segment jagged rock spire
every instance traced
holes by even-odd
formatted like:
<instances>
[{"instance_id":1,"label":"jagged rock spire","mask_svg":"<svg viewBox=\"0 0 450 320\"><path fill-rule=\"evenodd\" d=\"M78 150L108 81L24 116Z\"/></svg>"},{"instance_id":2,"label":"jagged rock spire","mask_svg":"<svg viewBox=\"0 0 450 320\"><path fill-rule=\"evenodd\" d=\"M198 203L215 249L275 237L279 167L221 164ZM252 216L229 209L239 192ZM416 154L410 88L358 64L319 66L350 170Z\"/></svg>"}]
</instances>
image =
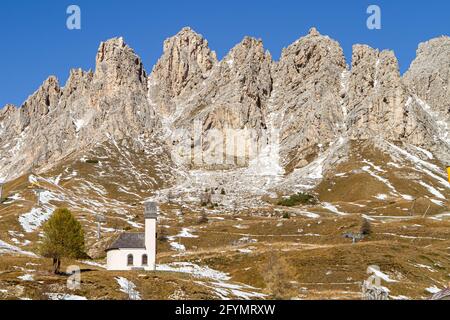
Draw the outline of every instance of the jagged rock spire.
<instances>
[{"instance_id":1,"label":"jagged rock spire","mask_svg":"<svg viewBox=\"0 0 450 320\"><path fill-rule=\"evenodd\" d=\"M312 27L309 31L308 35L311 36L320 36L320 34L316 28L314 27Z\"/></svg>"},{"instance_id":2,"label":"jagged rock spire","mask_svg":"<svg viewBox=\"0 0 450 320\"><path fill-rule=\"evenodd\" d=\"M335 140L342 130L342 124L344 120L341 103L340 93L342 88L341 77L346 68L345 56L339 43L325 36L321 36L314 27L307 36L301 38L283 50L280 60L274 67L274 91L272 95L272 100L270 113L277 115L274 125L280 129L281 146L280 151L283 165L290 171L308 164L307 159L318 152L315 146Z\"/></svg>"},{"instance_id":3,"label":"jagged rock spire","mask_svg":"<svg viewBox=\"0 0 450 320\"><path fill-rule=\"evenodd\" d=\"M40 118L48 114L51 109L57 107L61 93L61 89L59 85L58 79L54 76L49 76L44 82L38 90L26 100L19 110L19 114L20 130L24 130L31 122L35 121L39 121Z\"/></svg>"},{"instance_id":4,"label":"jagged rock spire","mask_svg":"<svg viewBox=\"0 0 450 320\"><path fill-rule=\"evenodd\" d=\"M170 113L172 108L170 100L178 96L185 90L191 90L202 81L206 78L208 73L217 62L216 54L208 46L208 41L191 29L192 28L185 27L177 34L164 42L164 51L162 56L154 67L149 80L150 94L151 98L163 113Z\"/></svg>"},{"instance_id":5,"label":"jagged rock spire","mask_svg":"<svg viewBox=\"0 0 450 320\"><path fill-rule=\"evenodd\" d=\"M350 136L356 139L366 139L377 136L382 136L387 139L398 140L404 133L403 119L404 107L407 99L404 86L401 81L398 62L393 52L386 50L381 52L366 45L357 45L353 46L352 67L349 82L349 89L347 98L347 105L348 115L347 124L350 129Z\"/></svg>"},{"instance_id":6,"label":"jagged rock spire","mask_svg":"<svg viewBox=\"0 0 450 320\"><path fill-rule=\"evenodd\" d=\"M420 44L417 50L417 56L404 76L404 80L413 93L432 106L448 121L450 121L450 36L442 36ZM450 127L450 123L447 125Z\"/></svg>"},{"instance_id":7,"label":"jagged rock spire","mask_svg":"<svg viewBox=\"0 0 450 320\"><path fill-rule=\"evenodd\" d=\"M11 113L16 111L17 109L15 105L11 104L7 104L2 108L0 110L0 117L4 117Z\"/></svg>"},{"instance_id":8,"label":"jagged rock spire","mask_svg":"<svg viewBox=\"0 0 450 320\"><path fill-rule=\"evenodd\" d=\"M100 44L97 54L96 61L96 69L94 75L94 81L103 83L111 89L115 87L141 85L146 86L147 76L140 57L127 45L122 37L118 38L114 38Z\"/></svg>"}]
</instances>

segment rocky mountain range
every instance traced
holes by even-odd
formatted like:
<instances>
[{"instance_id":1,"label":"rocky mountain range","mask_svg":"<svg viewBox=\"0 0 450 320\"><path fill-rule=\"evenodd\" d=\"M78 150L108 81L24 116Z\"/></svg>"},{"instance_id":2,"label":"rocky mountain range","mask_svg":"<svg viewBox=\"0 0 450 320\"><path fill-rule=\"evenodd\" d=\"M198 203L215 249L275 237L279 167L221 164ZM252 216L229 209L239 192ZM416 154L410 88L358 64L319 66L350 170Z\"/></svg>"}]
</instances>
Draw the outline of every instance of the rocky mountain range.
<instances>
[{"instance_id":1,"label":"rocky mountain range","mask_svg":"<svg viewBox=\"0 0 450 320\"><path fill-rule=\"evenodd\" d=\"M448 268L450 188L446 170L450 165L450 37L443 36L418 45L417 56L406 73L401 76L395 53L355 44L349 66L339 43L314 29L282 51L280 59L276 62L260 40L245 36L220 62L203 37L187 27L165 41L162 56L149 74L140 58L120 37L100 44L94 71L72 70L64 86L52 75L19 107L8 105L0 110L0 183L4 182L0 199L0 298L74 298L65 286L67 278L48 276L49 260L38 256L43 224L58 207L68 207L84 227L88 260L66 262L83 266L83 289L75 292L77 298L100 299L127 299L123 284L129 281L144 299L263 299L273 297L309 299L320 298L361 298L361 283L367 278L368 266L379 265L381 279L393 299L425 299L448 283ZM149 275L140 272L112 273L104 269L106 247L122 232L143 230L143 202L150 200L159 202L157 272ZM341 235L356 234L362 219L370 222L373 233L356 244Z\"/></svg>"},{"instance_id":2,"label":"rocky mountain range","mask_svg":"<svg viewBox=\"0 0 450 320\"><path fill-rule=\"evenodd\" d=\"M134 139L140 136L150 139L167 138L169 148L180 141L169 141L172 137L162 134L168 130L191 128L195 121L200 122L203 139L208 140L208 132L213 129L254 129L258 140L265 144L272 129L279 130L281 164L288 171L306 166L317 154L319 145L326 145L341 137L353 140L382 139L413 144L433 151L445 163L449 162L449 149L448 125L450 118L450 38L445 36L420 44L416 59L404 77L400 75L397 59L392 51L379 51L364 45L354 45L351 67L347 66L342 49L338 43L313 28L307 35L283 50L280 60L276 62L264 48L261 40L246 37L219 62L204 37L185 27L175 36L165 41L163 55L148 76L140 59L121 37L101 43L97 54L95 71L72 70L64 88L53 75L19 108L9 105L1 109L0 120L0 174L4 179L17 177L33 167L46 168L78 150L89 148L110 138L120 140L126 137Z\"/></svg>"},{"instance_id":3,"label":"rocky mountain range","mask_svg":"<svg viewBox=\"0 0 450 320\"><path fill-rule=\"evenodd\" d=\"M259 39L245 37L220 62L204 38L189 28L185 28L164 42L164 53L148 76L141 60L122 38L115 38L100 44L97 54L95 71L72 70L65 85L61 86L53 75L18 108L9 104L0 111L0 177L4 180L11 180L33 170L45 172L68 157L108 141L128 140L135 150L143 149L150 143L157 142L172 155L171 160L177 166L182 165L185 171L192 169L230 169L250 166L253 160L263 157L273 174L288 177L316 162L321 154L331 153L332 146L357 141L370 141L382 148L392 143L429 150L444 167L450 163L448 126L450 119L450 38L446 35L419 45L416 58L404 76L400 74L397 60L393 51L381 51L362 45L354 45L351 66L347 65L341 46L334 40L312 28L309 33L283 50L279 61L274 61ZM239 137L239 144L256 148L256 157L244 152L241 159L236 159L216 136L219 132L223 139L234 139L229 134L230 130L249 130L252 134ZM202 155L213 152L218 147L225 162L207 163ZM336 159L327 164L331 167L336 165ZM195 152L201 161L195 162Z\"/></svg>"}]
</instances>

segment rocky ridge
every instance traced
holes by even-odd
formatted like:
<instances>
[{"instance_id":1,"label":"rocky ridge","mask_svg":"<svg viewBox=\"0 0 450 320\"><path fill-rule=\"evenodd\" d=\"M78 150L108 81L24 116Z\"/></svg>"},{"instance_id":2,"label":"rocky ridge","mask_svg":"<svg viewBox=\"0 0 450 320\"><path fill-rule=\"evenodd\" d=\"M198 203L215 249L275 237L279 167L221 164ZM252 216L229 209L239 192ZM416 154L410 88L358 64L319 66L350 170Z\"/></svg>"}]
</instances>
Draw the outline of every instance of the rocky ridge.
<instances>
[{"instance_id":1,"label":"rocky ridge","mask_svg":"<svg viewBox=\"0 0 450 320\"><path fill-rule=\"evenodd\" d=\"M140 59L121 37L101 43L97 53L95 71L72 70L65 86L61 87L55 77L49 77L37 91L19 108L8 106L2 109L0 115L0 176L3 180L15 178L33 168L48 169L65 157L108 140L116 142L128 137L134 140L137 150L151 141L163 141L167 149L172 151L188 145L184 157L192 157L192 152L214 152L222 142L215 140L218 132L227 140L228 129L250 130L252 135L245 138L246 144L256 149L259 154L279 140L276 151L282 171L288 174L312 164L337 141L382 139L390 142L410 144L432 151L443 163L450 161L448 128L449 114L449 38L445 36L420 45L417 58L403 78L400 74L397 59L392 51L379 51L364 45L354 45L351 68L347 66L341 45L313 28L308 34L283 50L280 60L275 62L260 40L246 37L219 62L204 37L185 27L175 36L165 41L163 55L148 76ZM186 167L216 169L222 166L210 165L204 160L193 164L191 159L181 159ZM228 168L251 165L252 160L247 153L243 158L225 162ZM200 136L195 138L194 126L199 126ZM274 150L266 155L272 162ZM224 160L230 156L224 152Z\"/></svg>"}]
</instances>

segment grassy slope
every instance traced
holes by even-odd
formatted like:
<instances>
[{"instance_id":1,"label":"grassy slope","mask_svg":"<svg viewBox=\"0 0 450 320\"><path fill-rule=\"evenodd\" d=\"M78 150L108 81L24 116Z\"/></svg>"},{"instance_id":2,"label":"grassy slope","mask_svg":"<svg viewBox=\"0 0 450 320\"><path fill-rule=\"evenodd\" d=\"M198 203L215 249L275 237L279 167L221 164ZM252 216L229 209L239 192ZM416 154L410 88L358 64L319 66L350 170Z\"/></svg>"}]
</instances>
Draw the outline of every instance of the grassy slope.
<instances>
[{"instance_id":1,"label":"grassy slope","mask_svg":"<svg viewBox=\"0 0 450 320\"><path fill-rule=\"evenodd\" d=\"M190 262L228 273L232 282L250 285L270 295L281 286L285 289L282 298L338 298L349 299L360 298L360 283L368 277L367 266L378 265L394 282L383 282L393 296L401 295L416 299L425 298L430 295L425 289L433 286L444 287L449 279L450 220L437 216L448 211L448 200L441 206L431 202L432 195L417 182L422 181L439 189L448 199L450 190L444 190L429 176L405 164L391 171L386 164L392 160L380 151L362 145L353 148L349 161L336 167L334 173L347 173L343 176L328 175L314 191L321 202L330 202L347 215L341 216L318 204L291 208L272 206L242 210L236 213L224 206L209 212L209 223L197 224L202 208L186 204L178 198L171 204L161 204L162 217L159 222L169 236L177 236L184 227L197 238L174 238L158 243L158 263ZM104 264L104 249L113 237L124 230L143 231L134 224L142 222L142 201L158 188L168 187L172 181L168 155L157 155L162 161L149 163L141 159L149 157L126 148L120 153L114 151L115 146L110 144L85 154L84 159L70 159L43 175L43 179L38 179L39 187L64 196L64 201L50 201L53 206L65 205L72 209L81 221L86 231L89 252L99 263ZM114 278L121 275L134 282L144 299L167 299L173 295L194 299L218 298L217 292L210 288L210 280L179 273L109 273L101 268L90 266L74 261L64 261L64 265L79 264L84 268L82 290L76 294L92 299L124 299L128 296L121 292ZM44 300L48 292L68 292L64 285L67 278L50 275L50 261L0 253L0 291L1 299L25 297ZM6 185L6 193L12 195L18 193L23 199L0 205L0 239L12 244L10 231L24 234L17 218L36 205L36 196L27 176ZM409 194L418 200L411 211L412 203L397 195L389 195L391 190L383 183L361 170L367 159L387 172L372 170L392 183L399 194ZM358 232L362 213L372 218L373 235L356 245L341 237L344 232ZM104 232L101 243L95 239L95 212L103 212L108 217L104 226L117 232ZM270 263L273 258L280 267L283 283L274 285L269 278ZM38 231L23 236L32 243L21 248L35 252L39 238ZM169 242L178 242L186 247L186 252L175 252ZM34 281L23 281L17 278L28 273L34 274ZM387 194L389 198L382 200L373 198L378 194ZM316 219L306 217L305 212L318 214ZM60 176L59 185L48 180ZM85 159L97 159L99 163L87 163ZM291 219L282 219L284 213L290 213ZM427 209L427 217L421 217Z\"/></svg>"}]
</instances>

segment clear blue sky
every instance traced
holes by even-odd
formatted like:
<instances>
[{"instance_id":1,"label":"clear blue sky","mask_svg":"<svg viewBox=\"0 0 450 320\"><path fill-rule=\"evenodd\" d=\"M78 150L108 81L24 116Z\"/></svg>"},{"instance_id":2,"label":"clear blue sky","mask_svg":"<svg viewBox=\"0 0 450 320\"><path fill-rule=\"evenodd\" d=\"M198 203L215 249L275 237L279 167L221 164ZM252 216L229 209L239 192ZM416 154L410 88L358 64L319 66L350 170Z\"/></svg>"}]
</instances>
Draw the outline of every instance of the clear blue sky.
<instances>
[{"instance_id":1,"label":"clear blue sky","mask_svg":"<svg viewBox=\"0 0 450 320\"><path fill-rule=\"evenodd\" d=\"M123 36L125 40L143 59L148 73L161 54L164 39L176 33L184 26L190 26L209 40L210 46L221 58L246 35L262 38L267 48L277 60L282 49L306 33L311 26L316 26L321 33L329 35L340 42L350 64L351 46L356 43L365 43L379 49L393 49L399 59L402 72L406 70L414 57L418 43L443 34L450 35L450 0L409 1L394 0L312 0L273 1L257 0L198 1L118 0L0 0L0 39L1 43L0 58L0 108L7 103L19 105L50 75L56 75L63 86L71 68L80 67L87 70L94 67L96 51L100 42L115 36ZM70 32L66 27L66 9L71 3L82 7L82 30ZM369 4L378 4L382 10L382 30L372 32L366 28L366 10Z\"/></svg>"}]
</instances>

